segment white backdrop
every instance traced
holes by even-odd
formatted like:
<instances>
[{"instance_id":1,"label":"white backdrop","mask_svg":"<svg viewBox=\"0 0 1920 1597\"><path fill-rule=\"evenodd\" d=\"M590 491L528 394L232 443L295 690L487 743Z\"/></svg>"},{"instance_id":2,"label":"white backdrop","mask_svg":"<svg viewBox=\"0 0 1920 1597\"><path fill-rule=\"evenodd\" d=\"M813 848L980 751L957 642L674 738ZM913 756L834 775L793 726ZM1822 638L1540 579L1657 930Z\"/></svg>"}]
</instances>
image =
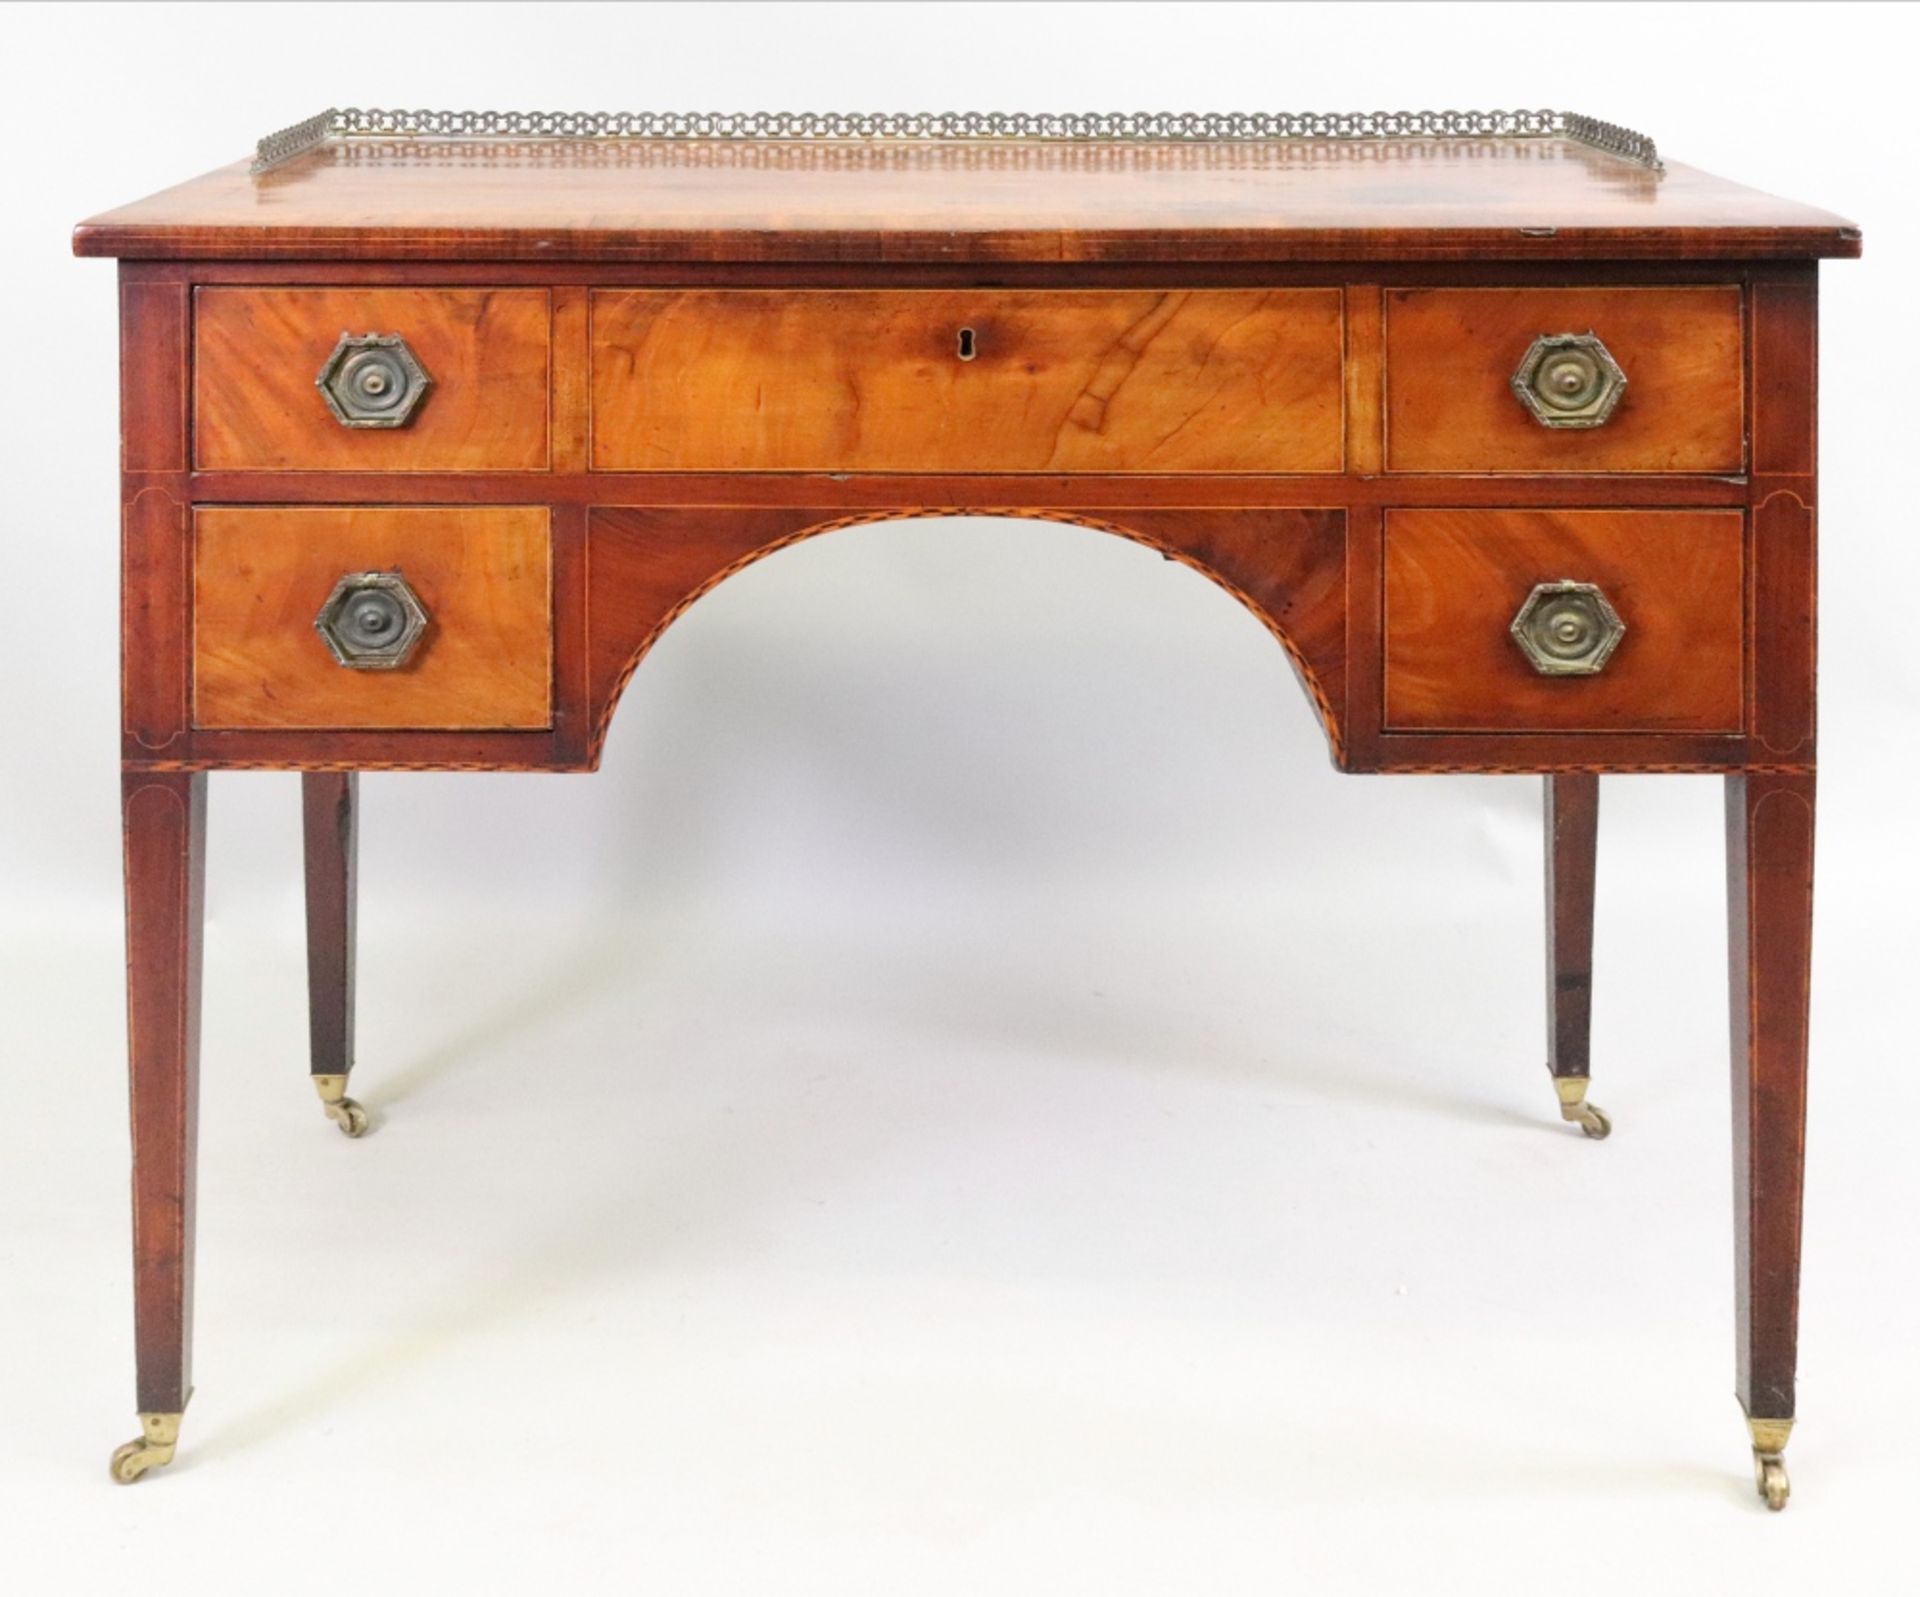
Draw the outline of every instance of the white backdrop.
<instances>
[{"instance_id":1,"label":"white backdrop","mask_svg":"<svg viewBox=\"0 0 1920 1597\"><path fill-rule=\"evenodd\" d=\"M1912 1031L1916 546L1896 474L1911 460L1911 8L1892 6L787 6L12 6L0 15L8 322L0 400L6 756L0 763L0 1519L16 1590L278 1588L865 1593L1465 1590L1692 1591L1771 1582L1876 1591L1919 1476ZM1702 777L1603 783L1594 1093L1618 1127L1601 1146L1560 1125L1542 1063L1538 783L1520 779L1339 778L1280 652L1236 603L1190 572L1095 531L1037 523L939 522L850 529L787 551L731 581L676 625L634 681L598 777L379 776L364 781L361 1093L378 1130L350 1145L323 1122L304 1081L296 778L231 774L212 781L198 1381L178 1464L130 1493L106 1484L106 1453L132 1431L115 748L114 272L66 253L75 220L246 153L254 137L332 103L538 108L1361 108L1561 104L1651 131L1671 157L1845 213L1865 226L1867 259L1824 269L1822 814L1802 1386L1793 1508L1769 1520L1752 1497L1733 1379L1720 784Z\"/></svg>"}]
</instances>

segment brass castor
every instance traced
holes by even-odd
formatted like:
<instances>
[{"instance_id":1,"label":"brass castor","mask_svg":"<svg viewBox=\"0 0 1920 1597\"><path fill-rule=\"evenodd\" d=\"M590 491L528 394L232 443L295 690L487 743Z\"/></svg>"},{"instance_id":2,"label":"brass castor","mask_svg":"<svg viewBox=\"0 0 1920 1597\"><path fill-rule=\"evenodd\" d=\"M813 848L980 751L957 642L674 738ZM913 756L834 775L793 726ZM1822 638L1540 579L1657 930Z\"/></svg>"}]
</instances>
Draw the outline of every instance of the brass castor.
<instances>
[{"instance_id":1,"label":"brass castor","mask_svg":"<svg viewBox=\"0 0 1920 1597\"><path fill-rule=\"evenodd\" d=\"M1765 1500L1769 1510L1777 1512L1784 1509L1790 1497L1791 1482L1782 1457L1777 1454L1764 1454L1756 1452L1754 1456L1756 1488Z\"/></svg>"},{"instance_id":2,"label":"brass castor","mask_svg":"<svg viewBox=\"0 0 1920 1597\"><path fill-rule=\"evenodd\" d=\"M1794 1422L1790 1420L1748 1420L1752 1437L1756 1489L1770 1511L1779 1512L1787 1506L1791 1490L1791 1483L1782 1455Z\"/></svg>"},{"instance_id":3,"label":"brass castor","mask_svg":"<svg viewBox=\"0 0 1920 1597\"><path fill-rule=\"evenodd\" d=\"M131 1484L141 1479L149 1470L171 1463L175 1455L182 1413L141 1413L142 1438L124 1444L113 1453L110 1463L110 1475L118 1484Z\"/></svg>"},{"instance_id":4,"label":"brass castor","mask_svg":"<svg viewBox=\"0 0 1920 1597\"><path fill-rule=\"evenodd\" d=\"M1612 1127L1609 1117L1597 1107L1586 1102L1588 1082L1586 1077L1555 1076L1554 1081L1563 1120L1579 1125L1586 1136L1594 1140L1603 1140L1610 1134Z\"/></svg>"},{"instance_id":5,"label":"brass castor","mask_svg":"<svg viewBox=\"0 0 1920 1597\"><path fill-rule=\"evenodd\" d=\"M346 1095L347 1074L315 1074L311 1078L326 1115L349 1138L358 1138L368 1130L369 1119L363 1107L354 1099Z\"/></svg>"}]
</instances>

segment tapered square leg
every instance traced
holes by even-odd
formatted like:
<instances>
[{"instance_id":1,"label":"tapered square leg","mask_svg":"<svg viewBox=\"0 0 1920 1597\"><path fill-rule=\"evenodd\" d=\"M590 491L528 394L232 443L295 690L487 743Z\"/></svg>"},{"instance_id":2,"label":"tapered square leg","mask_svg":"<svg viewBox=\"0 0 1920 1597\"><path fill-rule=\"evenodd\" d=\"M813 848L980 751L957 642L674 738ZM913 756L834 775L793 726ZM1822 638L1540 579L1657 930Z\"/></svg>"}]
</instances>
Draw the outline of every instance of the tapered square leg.
<instances>
[{"instance_id":1,"label":"tapered square leg","mask_svg":"<svg viewBox=\"0 0 1920 1597\"><path fill-rule=\"evenodd\" d=\"M1751 1427L1758 1486L1772 1509L1784 1508L1789 1487L1781 1454L1794 1419L1811 943L1815 780L1807 773L1728 777L1727 810L1737 1324L1737 1392Z\"/></svg>"},{"instance_id":2,"label":"tapered square leg","mask_svg":"<svg viewBox=\"0 0 1920 1597\"><path fill-rule=\"evenodd\" d=\"M302 775L311 1076L326 1113L350 1138L363 1134L369 1123L363 1108L345 1093L353 1063L355 930L357 886L357 773L315 772Z\"/></svg>"},{"instance_id":3,"label":"tapered square leg","mask_svg":"<svg viewBox=\"0 0 1920 1597\"><path fill-rule=\"evenodd\" d=\"M1606 1138L1612 1127L1607 1115L1586 1101L1589 1076L1592 981L1592 954L1598 814L1598 776L1587 772L1546 776L1544 793L1548 1036L1548 1065L1560 1102L1562 1116L1595 1140Z\"/></svg>"},{"instance_id":4,"label":"tapered square leg","mask_svg":"<svg viewBox=\"0 0 1920 1597\"><path fill-rule=\"evenodd\" d=\"M191 1328L206 783L203 773L126 772L122 784L125 867L137 1391L143 1436L115 1452L113 1478L128 1483L172 1459L182 1413L191 1393Z\"/></svg>"}]
</instances>

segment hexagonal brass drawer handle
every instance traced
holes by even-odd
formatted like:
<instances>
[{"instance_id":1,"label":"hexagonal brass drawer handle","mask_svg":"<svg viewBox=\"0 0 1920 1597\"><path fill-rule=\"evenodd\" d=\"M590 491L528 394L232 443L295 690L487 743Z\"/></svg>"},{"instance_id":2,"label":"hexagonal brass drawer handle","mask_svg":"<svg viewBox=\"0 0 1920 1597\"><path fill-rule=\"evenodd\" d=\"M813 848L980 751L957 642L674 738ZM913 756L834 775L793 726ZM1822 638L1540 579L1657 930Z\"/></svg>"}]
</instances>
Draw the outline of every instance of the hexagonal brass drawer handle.
<instances>
[{"instance_id":1,"label":"hexagonal brass drawer handle","mask_svg":"<svg viewBox=\"0 0 1920 1597\"><path fill-rule=\"evenodd\" d=\"M1628 384L1626 374L1599 338L1592 331L1582 334L1567 333L1537 336L1510 380L1517 399L1542 426L1559 429L1595 428L1604 424L1613 413Z\"/></svg>"},{"instance_id":2,"label":"hexagonal brass drawer handle","mask_svg":"<svg viewBox=\"0 0 1920 1597\"><path fill-rule=\"evenodd\" d=\"M315 381L331 412L344 427L366 429L400 428L410 422L433 383L431 376L400 335L367 334L355 336L344 332Z\"/></svg>"},{"instance_id":3,"label":"hexagonal brass drawer handle","mask_svg":"<svg viewBox=\"0 0 1920 1597\"><path fill-rule=\"evenodd\" d=\"M314 626L340 665L354 670L392 670L403 666L413 657L429 623L428 612L399 572L359 572L342 576L321 608Z\"/></svg>"},{"instance_id":4,"label":"hexagonal brass drawer handle","mask_svg":"<svg viewBox=\"0 0 1920 1597\"><path fill-rule=\"evenodd\" d=\"M1550 676L1592 675L1602 670L1626 633L1626 625L1598 586L1591 583L1563 580L1535 586L1510 624L1510 633L1537 673Z\"/></svg>"}]
</instances>

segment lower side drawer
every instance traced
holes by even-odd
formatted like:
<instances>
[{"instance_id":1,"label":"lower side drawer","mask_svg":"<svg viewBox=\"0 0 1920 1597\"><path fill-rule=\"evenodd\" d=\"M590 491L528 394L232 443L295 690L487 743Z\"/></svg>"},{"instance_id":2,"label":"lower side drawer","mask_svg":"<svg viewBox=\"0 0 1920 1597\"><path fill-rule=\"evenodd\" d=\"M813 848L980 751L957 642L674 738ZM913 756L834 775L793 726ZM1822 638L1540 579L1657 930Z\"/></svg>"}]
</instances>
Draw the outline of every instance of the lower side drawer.
<instances>
[{"instance_id":1,"label":"lower side drawer","mask_svg":"<svg viewBox=\"0 0 1920 1597\"><path fill-rule=\"evenodd\" d=\"M552 636L549 516L544 507L420 508L222 507L197 509L194 520L193 720L207 729L543 729L551 724Z\"/></svg>"},{"instance_id":2,"label":"lower side drawer","mask_svg":"<svg viewBox=\"0 0 1920 1597\"><path fill-rule=\"evenodd\" d=\"M1424 509L1389 511L1386 521L1384 617L1384 726L1399 731L1675 731L1737 734L1743 727L1744 512L1738 511L1548 511Z\"/></svg>"}]
</instances>

